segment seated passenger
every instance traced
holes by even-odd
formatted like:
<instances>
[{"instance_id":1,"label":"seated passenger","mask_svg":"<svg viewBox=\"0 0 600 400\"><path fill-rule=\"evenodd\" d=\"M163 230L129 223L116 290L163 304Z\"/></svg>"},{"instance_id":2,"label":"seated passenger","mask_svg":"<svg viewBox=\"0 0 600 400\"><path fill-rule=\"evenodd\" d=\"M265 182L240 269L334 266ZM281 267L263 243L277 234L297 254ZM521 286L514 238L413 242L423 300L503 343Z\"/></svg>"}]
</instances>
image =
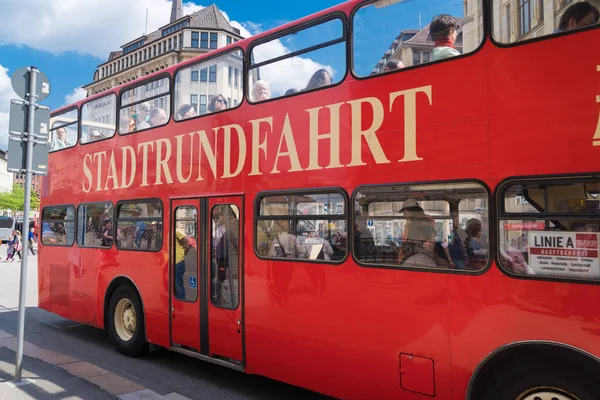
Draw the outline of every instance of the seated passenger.
<instances>
[{"instance_id":1,"label":"seated passenger","mask_svg":"<svg viewBox=\"0 0 600 400\"><path fill-rule=\"evenodd\" d=\"M328 71L324 69L320 69L316 71L310 79L305 89L305 90L309 90L330 85L332 82L332 78Z\"/></svg>"},{"instance_id":2,"label":"seated passenger","mask_svg":"<svg viewBox=\"0 0 600 400\"><path fill-rule=\"evenodd\" d=\"M162 109L157 107L152 110L150 114L150 118L149 122L151 127L154 127L166 124L168 119L166 112Z\"/></svg>"},{"instance_id":3,"label":"seated passenger","mask_svg":"<svg viewBox=\"0 0 600 400\"><path fill-rule=\"evenodd\" d=\"M436 251L435 246L436 229L432 226L430 217L426 216L421 216L414 219L407 240L402 243L402 250L404 257L399 263L406 267L448 268L448 262L442 259Z\"/></svg>"},{"instance_id":4,"label":"seated passenger","mask_svg":"<svg viewBox=\"0 0 600 400\"><path fill-rule=\"evenodd\" d=\"M271 97L271 93L270 88L267 82L262 80L258 80L258 81L254 83L251 94L252 101L257 102L266 100Z\"/></svg>"},{"instance_id":5,"label":"seated passenger","mask_svg":"<svg viewBox=\"0 0 600 400\"><path fill-rule=\"evenodd\" d=\"M598 23L600 16L599 10L587 2L583 1L578 3L573 4L566 9L559 22L558 28L557 32L563 32L588 26L593 25Z\"/></svg>"},{"instance_id":6,"label":"seated passenger","mask_svg":"<svg viewBox=\"0 0 600 400\"><path fill-rule=\"evenodd\" d=\"M213 96L207 107L208 111L211 112L215 112L225 110L228 108L227 100L221 95L215 95L217 96Z\"/></svg>"},{"instance_id":7,"label":"seated passenger","mask_svg":"<svg viewBox=\"0 0 600 400\"><path fill-rule=\"evenodd\" d=\"M191 118L197 115L195 110L194 107L188 104L183 104L179 109L179 110L176 116L177 120L182 120L186 119Z\"/></svg>"},{"instance_id":8,"label":"seated passenger","mask_svg":"<svg viewBox=\"0 0 600 400\"><path fill-rule=\"evenodd\" d=\"M120 116L119 123L119 133L121 134L125 134L130 132L129 128L129 124L130 118L129 118L126 116Z\"/></svg>"},{"instance_id":9,"label":"seated passenger","mask_svg":"<svg viewBox=\"0 0 600 400\"><path fill-rule=\"evenodd\" d=\"M388 62L383 71L384 72L392 71L395 70L400 69L405 67L405 66L401 60L392 60Z\"/></svg>"},{"instance_id":10,"label":"seated passenger","mask_svg":"<svg viewBox=\"0 0 600 400\"><path fill-rule=\"evenodd\" d=\"M66 132L65 128L58 128L58 129L54 131L54 137L52 142L52 146L51 150L53 151L63 149L72 146L66 139Z\"/></svg>"},{"instance_id":11,"label":"seated passenger","mask_svg":"<svg viewBox=\"0 0 600 400\"><path fill-rule=\"evenodd\" d=\"M298 92L298 90L294 88L291 88L287 90L284 94L286 96L290 96L288 95L294 94Z\"/></svg>"},{"instance_id":12,"label":"seated passenger","mask_svg":"<svg viewBox=\"0 0 600 400\"><path fill-rule=\"evenodd\" d=\"M467 221L467 230L466 228L467 236L466 243L467 254L469 261L469 269L480 269L484 268L488 260L488 255L487 244L483 238L483 234L481 221L475 218L473 218Z\"/></svg>"},{"instance_id":13,"label":"seated passenger","mask_svg":"<svg viewBox=\"0 0 600 400\"><path fill-rule=\"evenodd\" d=\"M147 129L151 127L150 122L150 118L151 108L150 104L145 102L137 106L137 114L133 114L136 119L136 129L142 130Z\"/></svg>"},{"instance_id":14,"label":"seated passenger","mask_svg":"<svg viewBox=\"0 0 600 400\"><path fill-rule=\"evenodd\" d=\"M131 133L136 131L137 130L136 123L136 119L133 117L129 119L128 126L128 132Z\"/></svg>"},{"instance_id":15,"label":"seated passenger","mask_svg":"<svg viewBox=\"0 0 600 400\"><path fill-rule=\"evenodd\" d=\"M90 134L89 132L89 137L88 141L91 142L99 140L103 138L101 134L98 130L91 130Z\"/></svg>"},{"instance_id":16,"label":"seated passenger","mask_svg":"<svg viewBox=\"0 0 600 400\"><path fill-rule=\"evenodd\" d=\"M269 257L298 258L306 258L307 255L305 250L305 246L298 243L298 239L295 235L288 233L289 225L288 221L277 221L277 223L279 230L278 234L273 238L273 242L268 254Z\"/></svg>"},{"instance_id":17,"label":"seated passenger","mask_svg":"<svg viewBox=\"0 0 600 400\"><path fill-rule=\"evenodd\" d=\"M457 21L453 16L446 14L441 14L434 18L430 25L430 34L435 46L432 52L432 60L434 61L460 55L462 54L455 48L454 44L458 36L458 30L461 28Z\"/></svg>"}]
</instances>

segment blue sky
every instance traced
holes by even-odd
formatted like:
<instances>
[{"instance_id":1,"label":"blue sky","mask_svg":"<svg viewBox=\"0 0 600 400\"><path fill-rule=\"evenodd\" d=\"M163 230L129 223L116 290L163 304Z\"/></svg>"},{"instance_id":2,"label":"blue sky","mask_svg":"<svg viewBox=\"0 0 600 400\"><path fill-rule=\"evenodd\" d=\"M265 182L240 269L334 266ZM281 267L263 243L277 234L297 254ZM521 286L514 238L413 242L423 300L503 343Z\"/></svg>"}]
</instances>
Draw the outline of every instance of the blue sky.
<instances>
[{"instance_id":1,"label":"blue sky","mask_svg":"<svg viewBox=\"0 0 600 400\"><path fill-rule=\"evenodd\" d=\"M121 45L141 35L144 30L146 8L149 9L149 32L167 23L170 15L170 2L165 0L28 0L29 6L24 8L22 0L6 0L0 20L0 148L5 148L8 101L13 96L8 77L17 68L27 65L34 65L46 73L51 82L51 94L43 103L54 109L81 95L76 89L91 81L97 65L105 61L110 50L118 50ZM462 0L404 0L403 3L381 9L370 6L359 14L360 22L356 27L359 39L355 48L357 62L361 72L368 73L388 47L400 30L418 28L418 16L421 12L422 26L426 25L436 13L445 12L460 16L462 12ZM222 10L235 26L240 26L251 34L270 29L340 3L343 0L314 0L277 2L266 0L214 0L215 4ZM338 51L321 51L314 54L317 63L342 72L337 78L342 78L344 65L340 61L344 46L338 45ZM320 32L306 35L297 35L281 42L288 49L300 48L308 43L312 44ZM192 2L184 0L184 12L190 13L204 6L211 5L212 1L196 0ZM28 23L38 29L28 31L23 29Z\"/></svg>"}]
</instances>

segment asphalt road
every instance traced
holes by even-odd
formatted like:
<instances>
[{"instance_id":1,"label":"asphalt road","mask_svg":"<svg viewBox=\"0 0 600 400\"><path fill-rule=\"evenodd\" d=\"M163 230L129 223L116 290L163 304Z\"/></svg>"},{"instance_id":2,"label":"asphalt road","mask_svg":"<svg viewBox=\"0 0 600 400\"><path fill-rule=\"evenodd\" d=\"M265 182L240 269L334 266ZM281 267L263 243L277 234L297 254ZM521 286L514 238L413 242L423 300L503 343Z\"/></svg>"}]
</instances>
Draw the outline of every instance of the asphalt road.
<instances>
[{"instance_id":1,"label":"asphalt road","mask_svg":"<svg viewBox=\"0 0 600 400\"><path fill-rule=\"evenodd\" d=\"M84 360L136 382L162 395L175 392L193 399L325 399L329 398L324 396L262 377L249 375L164 350L154 351L144 358L128 358L117 353L112 347L105 331L77 324L45 311L37 308L37 256L28 256L28 268L25 340L39 346ZM20 262L6 263L0 262L0 329L12 334L16 334L20 269ZM0 255L5 256L5 246L1 246Z\"/></svg>"}]
</instances>

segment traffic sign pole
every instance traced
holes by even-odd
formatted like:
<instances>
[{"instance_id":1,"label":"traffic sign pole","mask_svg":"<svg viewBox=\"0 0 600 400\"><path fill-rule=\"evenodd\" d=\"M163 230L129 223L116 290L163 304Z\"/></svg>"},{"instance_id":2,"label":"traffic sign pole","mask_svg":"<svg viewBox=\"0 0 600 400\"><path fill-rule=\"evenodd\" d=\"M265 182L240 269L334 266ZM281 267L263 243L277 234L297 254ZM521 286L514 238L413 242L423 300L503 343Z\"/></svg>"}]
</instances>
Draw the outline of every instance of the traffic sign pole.
<instances>
[{"instance_id":1,"label":"traffic sign pole","mask_svg":"<svg viewBox=\"0 0 600 400\"><path fill-rule=\"evenodd\" d=\"M33 155L33 146L35 139L35 114L37 97L36 89L38 69L34 67L28 68L29 74L28 106L27 129L26 174L23 225L21 243L22 241L22 248L20 284L18 320L17 343L17 348L15 368L15 381L20 383L22 375L22 368L24 337L25 313L26 289L28 240L25 236L26 235L25 228L29 233L29 221L31 190Z\"/></svg>"}]
</instances>

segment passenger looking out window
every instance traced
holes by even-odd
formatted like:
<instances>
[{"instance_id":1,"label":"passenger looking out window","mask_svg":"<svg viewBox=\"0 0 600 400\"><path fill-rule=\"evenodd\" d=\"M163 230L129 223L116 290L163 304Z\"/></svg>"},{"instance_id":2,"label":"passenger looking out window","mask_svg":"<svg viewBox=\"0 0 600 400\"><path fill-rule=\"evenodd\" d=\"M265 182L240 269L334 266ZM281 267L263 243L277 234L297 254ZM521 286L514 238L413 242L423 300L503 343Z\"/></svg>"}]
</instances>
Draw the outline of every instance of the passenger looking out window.
<instances>
[{"instance_id":1,"label":"passenger looking out window","mask_svg":"<svg viewBox=\"0 0 600 400\"><path fill-rule=\"evenodd\" d=\"M197 115L196 111L193 106L192 106L188 104L183 104L179 109L178 114L177 112L176 119L178 120L182 120L186 119L191 118Z\"/></svg>"},{"instance_id":2,"label":"passenger looking out window","mask_svg":"<svg viewBox=\"0 0 600 400\"><path fill-rule=\"evenodd\" d=\"M167 123L168 117L165 111L161 108L157 107L151 110L149 123L150 122L150 127L154 127L163 125Z\"/></svg>"},{"instance_id":3,"label":"passenger looking out window","mask_svg":"<svg viewBox=\"0 0 600 400\"><path fill-rule=\"evenodd\" d=\"M332 78L328 71L324 69L318 69L313 75L310 79L307 85L305 90L309 90L330 85L332 82Z\"/></svg>"},{"instance_id":4,"label":"passenger looking out window","mask_svg":"<svg viewBox=\"0 0 600 400\"><path fill-rule=\"evenodd\" d=\"M430 33L432 40L435 40L432 59L434 61L461 55L461 53L455 48L455 44L460 26L457 21L453 16L446 14L442 14L435 17L430 24Z\"/></svg>"},{"instance_id":5,"label":"passenger looking out window","mask_svg":"<svg viewBox=\"0 0 600 400\"><path fill-rule=\"evenodd\" d=\"M70 147L74 144L69 143L66 138L66 132L65 128L59 128L55 131L55 135L52 144L51 152L52 151L58 150Z\"/></svg>"},{"instance_id":6,"label":"passenger looking out window","mask_svg":"<svg viewBox=\"0 0 600 400\"><path fill-rule=\"evenodd\" d=\"M220 94L213 97L212 98L209 103L207 108L209 112L214 112L226 110L228 108L228 104L226 99L221 95Z\"/></svg>"},{"instance_id":7,"label":"passenger looking out window","mask_svg":"<svg viewBox=\"0 0 600 400\"><path fill-rule=\"evenodd\" d=\"M557 32L563 32L588 26L593 25L598 23L600 16L599 10L587 2L583 1L569 6L562 16L559 23Z\"/></svg>"},{"instance_id":8,"label":"passenger looking out window","mask_svg":"<svg viewBox=\"0 0 600 400\"><path fill-rule=\"evenodd\" d=\"M404 63L400 60L392 60L388 62L383 72L387 72L403 68L405 67Z\"/></svg>"},{"instance_id":9,"label":"passenger looking out window","mask_svg":"<svg viewBox=\"0 0 600 400\"><path fill-rule=\"evenodd\" d=\"M262 80L258 80L258 81L254 83L252 90L252 95L251 97L254 102L262 101L270 99L271 93L269 85L266 81Z\"/></svg>"}]
</instances>

